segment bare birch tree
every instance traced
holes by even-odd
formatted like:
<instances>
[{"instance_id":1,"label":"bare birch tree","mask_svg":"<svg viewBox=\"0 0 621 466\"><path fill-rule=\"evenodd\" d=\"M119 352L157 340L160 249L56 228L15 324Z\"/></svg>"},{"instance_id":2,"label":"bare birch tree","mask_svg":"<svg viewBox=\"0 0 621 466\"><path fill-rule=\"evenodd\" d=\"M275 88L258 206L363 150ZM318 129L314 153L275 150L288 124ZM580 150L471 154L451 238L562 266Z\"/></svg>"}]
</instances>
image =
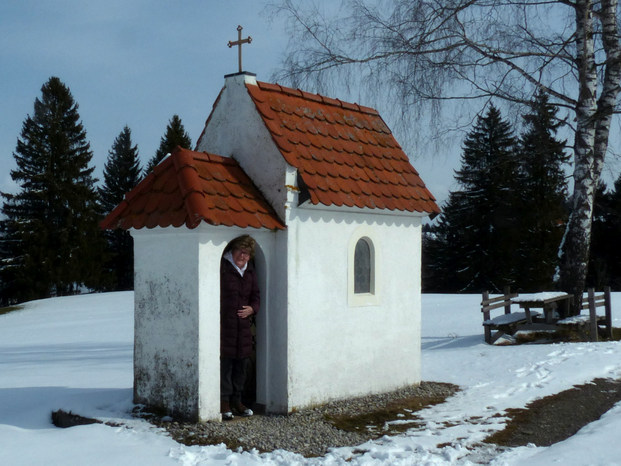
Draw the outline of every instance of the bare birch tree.
<instances>
[{"instance_id":1,"label":"bare birch tree","mask_svg":"<svg viewBox=\"0 0 621 466\"><path fill-rule=\"evenodd\" d=\"M583 290L589 254L594 197L607 152L611 122L617 106L621 77L621 49L618 26L619 13L617 0L390 0L343 0L338 11L321 11L322 4L290 0L283 0L277 9L289 16L292 35L281 78L295 85L316 85L334 81L362 86L373 95L391 99L406 114L437 109L443 101L498 98L517 104L526 104L539 89L548 94L551 102L564 112L566 123L573 134L574 185L572 211L561 247L559 282L560 288L573 293L577 302Z\"/></svg>"}]
</instances>

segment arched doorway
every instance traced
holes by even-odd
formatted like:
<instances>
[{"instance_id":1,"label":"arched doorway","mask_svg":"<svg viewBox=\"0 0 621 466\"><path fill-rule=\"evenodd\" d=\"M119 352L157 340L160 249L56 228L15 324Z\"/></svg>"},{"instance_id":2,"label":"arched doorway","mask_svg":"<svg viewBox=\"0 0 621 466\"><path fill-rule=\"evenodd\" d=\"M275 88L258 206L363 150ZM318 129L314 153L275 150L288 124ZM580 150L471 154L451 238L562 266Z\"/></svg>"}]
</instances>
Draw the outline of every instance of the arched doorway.
<instances>
[{"instance_id":1,"label":"arched doorway","mask_svg":"<svg viewBox=\"0 0 621 466\"><path fill-rule=\"evenodd\" d=\"M264 411L265 407L264 396L260 396L265 392L261 388L265 385L266 351L265 345L266 339L267 285L267 269L266 258L264 252L256 238L251 236L255 241L255 253L253 258L248 261L254 266L261 298L260 309L258 315L249 317L251 324L251 331L253 343L253 349L248 366L245 386L242 395L242 401L245 406L251 407L254 411L259 413ZM231 249L231 243L238 238L233 238L223 250L222 257Z\"/></svg>"},{"instance_id":2,"label":"arched doorway","mask_svg":"<svg viewBox=\"0 0 621 466\"><path fill-rule=\"evenodd\" d=\"M269 310L268 305L268 283L267 262L265 253L258 241L255 250L254 264L257 274L258 285L261 293L261 309L254 322L254 364L253 368L254 380L254 385L249 389L254 396L254 408L256 412L261 413L265 411L266 388L267 364L267 318Z\"/></svg>"}]
</instances>

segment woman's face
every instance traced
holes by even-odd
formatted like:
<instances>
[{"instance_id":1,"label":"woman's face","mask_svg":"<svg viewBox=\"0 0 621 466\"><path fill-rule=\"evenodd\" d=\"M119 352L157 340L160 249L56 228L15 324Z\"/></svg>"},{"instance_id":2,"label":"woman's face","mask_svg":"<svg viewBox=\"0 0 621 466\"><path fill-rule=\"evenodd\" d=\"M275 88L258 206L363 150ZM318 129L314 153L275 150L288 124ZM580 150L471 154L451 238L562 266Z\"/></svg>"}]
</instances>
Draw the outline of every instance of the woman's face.
<instances>
[{"instance_id":1,"label":"woman's face","mask_svg":"<svg viewBox=\"0 0 621 466\"><path fill-rule=\"evenodd\" d=\"M237 267L241 269L246 265L250 258L250 254L248 250L243 248L241 249L234 249L232 252L232 256L233 260Z\"/></svg>"}]
</instances>

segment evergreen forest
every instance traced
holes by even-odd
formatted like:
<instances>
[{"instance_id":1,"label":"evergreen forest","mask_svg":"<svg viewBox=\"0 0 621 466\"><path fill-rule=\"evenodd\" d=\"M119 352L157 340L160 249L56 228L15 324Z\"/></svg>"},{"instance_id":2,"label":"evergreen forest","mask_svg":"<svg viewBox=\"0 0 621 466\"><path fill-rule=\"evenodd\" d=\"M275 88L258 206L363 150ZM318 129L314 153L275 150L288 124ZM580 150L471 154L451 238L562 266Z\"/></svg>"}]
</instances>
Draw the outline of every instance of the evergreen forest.
<instances>
[{"instance_id":1,"label":"evergreen forest","mask_svg":"<svg viewBox=\"0 0 621 466\"><path fill-rule=\"evenodd\" d=\"M129 233L121 230L101 231L98 223L121 202L125 194L138 184L145 175L140 163L138 147L132 140L131 128L124 126L112 144L104 167L102 183L94 177L93 154L78 111L79 107L70 90L58 77L52 77L41 87L41 95L35 99L33 111L24 121L13 156L18 167L9 173L19 189L13 193L1 193L0 216L0 307L30 300L93 291L133 290L133 241ZM150 170L162 160L170 150L178 145L188 148L191 142L179 117L175 114L171 119L157 152L150 161Z\"/></svg>"},{"instance_id":2,"label":"evergreen forest","mask_svg":"<svg viewBox=\"0 0 621 466\"><path fill-rule=\"evenodd\" d=\"M569 156L565 153L566 141L558 139L557 134L560 123L556 115L557 111L544 93L539 93L533 100L527 113L523 115L522 133L518 136L496 107L491 105L481 113L462 144L461 165L454 175L458 188L451 192L438 217L423 227L423 292L479 292L486 290L497 293L509 286L513 291L532 292L556 289L558 281L559 251L570 213L568 191ZM587 282L587 287L621 289L621 258L616 249L611 247L621 236L621 176L611 189L600 183L596 199L593 218L593 235Z\"/></svg>"},{"instance_id":3,"label":"evergreen forest","mask_svg":"<svg viewBox=\"0 0 621 466\"><path fill-rule=\"evenodd\" d=\"M133 290L133 241L127 231L101 231L98 223L122 201L124 195L139 183L176 146L191 147L191 140L177 114L170 119L157 151L143 169L140 162L138 145L133 141L131 129L125 125L111 144L101 181L94 178L93 154L74 99L69 88L57 77L52 77L42 86L40 96L35 99L32 114L25 117L13 156L17 167L9 173L19 189L13 193L0 193L0 307L30 300L93 291ZM555 289L558 280L559 250L570 214L568 192L569 157L565 151L567 142L558 138L559 123L556 109L542 92L534 97L523 119L519 134L492 103L483 109L462 143L460 168L454 173L457 186L442 206L442 213L423 227L423 292L499 292L507 285L516 291L530 292ZM599 184L593 216L593 233L587 283L599 289L607 285L621 291L621 252L613 247L621 236L621 175L611 187Z\"/></svg>"}]
</instances>

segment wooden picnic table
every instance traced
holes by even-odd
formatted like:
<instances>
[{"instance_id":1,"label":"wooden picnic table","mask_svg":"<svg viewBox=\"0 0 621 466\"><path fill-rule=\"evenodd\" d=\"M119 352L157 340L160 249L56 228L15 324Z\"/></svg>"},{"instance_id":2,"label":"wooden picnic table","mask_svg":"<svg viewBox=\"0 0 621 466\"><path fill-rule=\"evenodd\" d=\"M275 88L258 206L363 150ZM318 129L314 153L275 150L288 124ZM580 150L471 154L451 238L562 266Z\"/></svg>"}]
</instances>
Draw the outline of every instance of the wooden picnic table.
<instances>
[{"instance_id":1,"label":"wooden picnic table","mask_svg":"<svg viewBox=\"0 0 621 466\"><path fill-rule=\"evenodd\" d=\"M557 320L553 315L556 310L559 314L559 318L568 317L570 303L573 296L570 294L562 292L539 292L541 293L523 294L512 299L512 303L516 304L525 311L528 323L532 323L532 319L530 310L533 308L539 308L543 310L546 323L552 323Z\"/></svg>"}]
</instances>

